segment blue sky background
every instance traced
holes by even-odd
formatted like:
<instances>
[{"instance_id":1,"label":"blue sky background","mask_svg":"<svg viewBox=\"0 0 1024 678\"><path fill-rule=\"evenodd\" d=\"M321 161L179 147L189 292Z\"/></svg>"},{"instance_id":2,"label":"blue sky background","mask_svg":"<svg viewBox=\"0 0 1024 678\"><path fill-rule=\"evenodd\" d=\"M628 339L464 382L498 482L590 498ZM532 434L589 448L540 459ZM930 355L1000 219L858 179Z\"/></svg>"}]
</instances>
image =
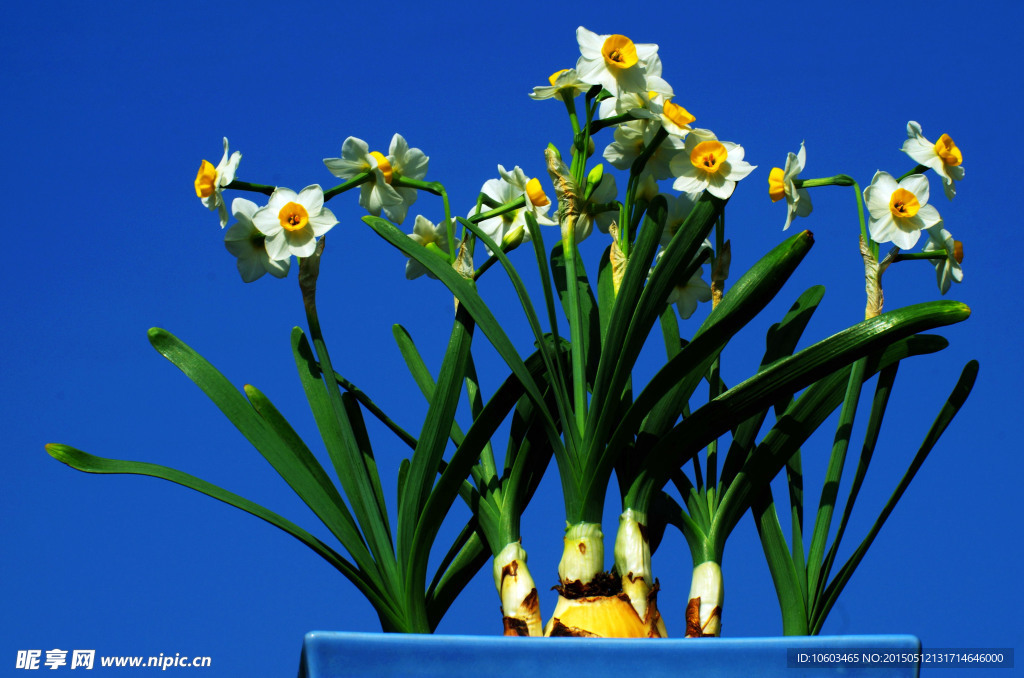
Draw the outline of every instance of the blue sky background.
<instances>
[{"instance_id":1,"label":"blue sky background","mask_svg":"<svg viewBox=\"0 0 1024 678\"><path fill-rule=\"evenodd\" d=\"M899 176L913 164L900 150L908 120L918 120L931 140L948 131L963 150L966 176L950 204L933 178L932 199L953 235L965 243L965 280L947 295L972 306L970 320L942 331L951 347L902 367L879 449L847 539L852 549L886 500L967 359L981 360L976 390L890 519L826 623L825 633L913 633L932 647L1020 647L1021 446L1013 431L1020 417L1019 170L1023 6L1019 2L705 3L614 4L601 0L580 11L550 3L523 2L497 10L472 3L218 3L195 6L130 3L19 3L4 11L0 88L9 251L1 271L3 325L0 403L4 426L0 580L0 666L12 667L18 649L94 649L102 655L208 655L218 675L288 675L297 665L302 634L310 630L377 630L376 617L350 584L299 542L243 512L161 480L121 476L87 476L50 459L42 445L62 441L97 455L167 464L226 487L316 531L316 519L190 381L149 348L145 330L164 326L197 349L238 385L251 382L272 398L312 446L320 444L287 347L291 327L305 324L295 276L242 285L214 215L201 207L191 187L200 159L219 160L223 135L243 154L239 179L292 187L337 183L322 165L350 134L383 151L396 130L431 157L428 178L446 184L456 213L464 214L499 163L544 176L542 149L550 140L567 149L570 131L561 105L525 96L554 70L575 65L577 25L659 44L666 78L700 125L743 145L756 170L740 184L727 211L735 278L781 238L786 208L767 199L767 173L806 140L807 178L847 172L866 186L878 168ZM451 297L434 281L403 279L404 258L362 225L354 194L329 203L341 222L330 235L320 286L321 317L338 369L414 431L426 409L391 340L391 324L405 324L436 369L450 327ZM852 190L828 187L813 192L815 212L795 225L813 230L817 245L777 300L732 346L724 361L726 380L736 384L757 366L766 329L809 284L825 284L829 292L806 337L820 339L862 318L863 292ZM725 635L776 635L782 631L776 599L749 516L726 547ZM525 516L523 532L546 617L553 607L563 510L553 475ZM485 568L442 622L442 633L498 634L501 625L490 573ZM669 630L679 629L689 585L689 558L679 534L670 533L654 561ZM911 262L885 274L887 309L938 297L931 265ZM809 498L824 471L831 430L804 449ZM389 488L402 448L384 434L376 449ZM491 274L481 288L500 307L510 306L509 288ZM440 200L422 195L404 226L419 212L439 222ZM604 243L597 233L583 248L592 272ZM613 501L607 510L609 540L618 511ZM497 368L482 375L493 385L502 376ZM515 259L531 272L532 254Z\"/></svg>"}]
</instances>

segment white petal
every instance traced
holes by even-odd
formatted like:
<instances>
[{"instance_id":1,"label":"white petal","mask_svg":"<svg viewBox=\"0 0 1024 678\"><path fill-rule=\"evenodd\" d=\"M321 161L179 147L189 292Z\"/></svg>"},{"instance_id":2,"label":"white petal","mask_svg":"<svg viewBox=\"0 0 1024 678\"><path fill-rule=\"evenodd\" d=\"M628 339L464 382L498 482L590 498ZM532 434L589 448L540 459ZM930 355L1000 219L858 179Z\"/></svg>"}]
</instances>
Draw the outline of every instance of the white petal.
<instances>
[{"instance_id":1,"label":"white petal","mask_svg":"<svg viewBox=\"0 0 1024 678\"><path fill-rule=\"evenodd\" d=\"M262 233L269 238L281 232L283 228L278 217L278 210L272 208L268 205L258 210L253 214L252 221L253 226Z\"/></svg>"},{"instance_id":2,"label":"white petal","mask_svg":"<svg viewBox=\"0 0 1024 678\"><path fill-rule=\"evenodd\" d=\"M278 233L272 236L268 236L265 241L265 246L269 257L273 259L284 259L289 257L291 253L288 246L288 242L285 236L284 230L280 229Z\"/></svg>"},{"instance_id":3,"label":"white petal","mask_svg":"<svg viewBox=\"0 0 1024 678\"><path fill-rule=\"evenodd\" d=\"M922 228L926 229L941 225L942 221L941 217L935 207L931 205L922 205L915 217L916 220L923 224Z\"/></svg>"},{"instance_id":4,"label":"white petal","mask_svg":"<svg viewBox=\"0 0 1024 678\"><path fill-rule=\"evenodd\" d=\"M287 247L291 254L297 257L308 257L315 251L316 241L310 228L304 228L298 231L287 232ZM272 254L268 247L268 255ZM284 258L282 257L273 257L276 258Z\"/></svg>"},{"instance_id":5,"label":"white petal","mask_svg":"<svg viewBox=\"0 0 1024 678\"><path fill-rule=\"evenodd\" d=\"M420 237L422 240L422 244L434 241L435 227L433 223L421 215L417 215L414 222L413 229L413 234Z\"/></svg>"},{"instance_id":6,"label":"white petal","mask_svg":"<svg viewBox=\"0 0 1024 678\"><path fill-rule=\"evenodd\" d=\"M271 260L268 258L264 265L267 271L276 278L283 278L287 276L290 266L290 259L282 260Z\"/></svg>"},{"instance_id":7,"label":"white petal","mask_svg":"<svg viewBox=\"0 0 1024 678\"><path fill-rule=\"evenodd\" d=\"M389 146L389 155L390 155L397 159L404 158L405 154L410 150L408 144L402 135L395 133L393 136Z\"/></svg>"},{"instance_id":8,"label":"white petal","mask_svg":"<svg viewBox=\"0 0 1024 678\"><path fill-rule=\"evenodd\" d=\"M314 235L318 237L325 234L339 222L333 213L328 208L323 208L318 215L310 216L309 223Z\"/></svg>"},{"instance_id":9,"label":"white petal","mask_svg":"<svg viewBox=\"0 0 1024 678\"><path fill-rule=\"evenodd\" d=\"M298 195L294 190L284 187L279 187L274 190L271 196L266 207L273 208L275 212L275 217L278 210L286 204L290 202L297 202Z\"/></svg>"},{"instance_id":10,"label":"white petal","mask_svg":"<svg viewBox=\"0 0 1024 678\"><path fill-rule=\"evenodd\" d=\"M581 52L585 56L601 56L601 51L604 41L607 36L600 36L586 29L582 26L579 26L576 32L577 39Z\"/></svg>"},{"instance_id":11,"label":"white petal","mask_svg":"<svg viewBox=\"0 0 1024 678\"><path fill-rule=\"evenodd\" d=\"M323 209L324 201L324 194L322 188L318 185L314 184L306 187L297 195L295 201L303 206L311 217L319 213Z\"/></svg>"},{"instance_id":12,"label":"white petal","mask_svg":"<svg viewBox=\"0 0 1024 678\"><path fill-rule=\"evenodd\" d=\"M323 161L328 170L334 175L343 179L348 179L353 177L368 168L366 163L361 160L355 161L338 158L325 158Z\"/></svg>"},{"instance_id":13,"label":"white petal","mask_svg":"<svg viewBox=\"0 0 1024 678\"><path fill-rule=\"evenodd\" d=\"M263 264L256 255L252 254L250 256L244 257L239 257L237 261L237 268L243 281L247 283L253 282L263 276L266 270Z\"/></svg>"},{"instance_id":14,"label":"white petal","mask_svg":"<svg viewBox=\"0 0 1024 678\"><path fill-rule=\"evenodd\" d=\"M919 164L926 165L935 160L937 156L934 149L934 145L919 137L906 139L902 146L901 150Z\"/></svg>"},{"instance_id":15,"label":"white petal","mask_svg":"<svg viewBox=\"0 0 1024 678\"><path fill-rule=\"evenodd\" d=\"M710 175L707 190L710 194L721 199L728 199L734 191L737 182L727 179L719 174Z\"/></svg>"},{"instance_id":16,"label":"white petal","mask_svg":"<svg viewBox=\"0 0 1024 678\"><path fill-rule=\"evenodd\" d=\"M878 243L883 244L892 241L894 235L898 230L890 212L887 207L885 213L879 218L870 220L868 226L871 239Z\"/></svg>"},{"instance_id":17,"label":"white petal","mask_svg":"<svg viewBox=\"0 0 1024 678\"><path fill-rule=\"evenodd\" d=\"M684 175L677 176L672 185L673 189L682 193L694 193L704 191L709 183L705 180L694 175Z\"/></svg>"},{"instance_id":18,"label":"white petal","mask_svg":"<svg viewBox=\"0 0 1024 678\"><path fill-rule=\"evenodd\" d=\"M341 158L350 161L362 160L369 152L369 148L368 143L360 139L349 136L343 143L341 151Z\"/></svg>"},{"instance_id":19,"label":"white petal","mask_svg":"<svg viewBox=\"0 0 1024 678\"><path fill-rule=\"evenodd\" d=\"M237 220L241 223L247 223L252 226L252 217L259 208L256 203L244 198L235 198L232 203L231 208L232 213Z\"/></svg>"},{"instance_id":20,"label":"white petal","mask_svg":"<svg viewBox=\"0 0 1024 678\"><path fill-rule=\"evenodd\" d=\"M916 244L920 238L921 232L915 225L914 220L901 220L901 223L893 219L895 227L891 235L891 242L901 249L906 250L912 249Z\"/></svg>"},{"instance_id":21,"label":"white petal","mask_svg":"<svg viewBox=\"0 0 1024 678\"><path fill-rule=\"evenodd\" d=\"M899 182L898 186L913 193L917 198L920 204L923 205L927 203L929 198L929 183L927 177L921 174L914 174L905 178Z\"/></svg>"}]
</instances>

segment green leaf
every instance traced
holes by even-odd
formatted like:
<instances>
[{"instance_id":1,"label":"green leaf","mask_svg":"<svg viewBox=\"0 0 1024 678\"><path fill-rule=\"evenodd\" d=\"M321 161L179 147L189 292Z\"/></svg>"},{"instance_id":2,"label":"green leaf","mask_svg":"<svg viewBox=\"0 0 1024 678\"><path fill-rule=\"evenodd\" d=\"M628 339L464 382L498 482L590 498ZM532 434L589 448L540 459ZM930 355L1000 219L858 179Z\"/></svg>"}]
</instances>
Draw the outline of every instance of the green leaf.
<instances>
[{"instance_id":1,"label":"green leaf","mask_svg":"<svg viewBox=\"0 0 1024 678\"><path fill-rule=\"evenodd\" d=\"M631 441L638 428L643 427L637 441L643 465L650 466L647 459L667 432L668 426L675 420L698 383L703 379L715 358L732 336L748 323L775 295L802 260L814 242L809 233L805 231L788 239L775 248L744 274L707 318L692 340L685 346L655 374L619 422L606 446L600 464L608 464L624 445ZM639 485L648 482L642 477L647 473L641 469L633 484L628 501L638 499ZM660 465L658 477L663 485L670 466L677 468L681 465L666 461ZM670 404L658 406L665 397L671 398ZM715 438L702 442L702 447ZM630 504L641 509L643 504ZM734 421L728 430L740 422Z\"/></svg>"},{"instance_id":2,"label":"green leaf","mask_svg":"<svg viewBox=\"0 0 1024 678\"><path fill-rule=\"evenodd\" d=\"M411 239L386 220L376 217L366 216L362 219L380 236L406 255L422 264L444 284L467 310L503 360L522 383L526 391L535 402L544 402L540 388L526 367L511 341L476 290L474 283L464 278L444 262ZM543 418L545 430L553 445L561 445L558 430L553 419L548 415Z\"/></svg>"},{"instance_id":3,"label":"green leaf","mask_svg":"<svg viewBox=\"0 0 1024 678\"><path fill-rule=\"evenodd\" d=\"M116 460L91 455L66 445L50 444L45 447L52 457L80 471L98 474L124 474L149 476L163 479L194 490L247 512L290 534L326 560L354 584L370 602L381 617L382 621L389 620L393 629L401 628L404 622L386 593L377 586L373 580L328 546L305 530L262 506L208 482L175 469L145 462Z\"/></svg>"},{"instance_id":4,"label":"green leaf","mask_svg":"<svg viewBox=\"0 0 1024 678\"><path fill-rule=\"evenodd\" d=\"M827 616L838 597L880 530L911 482L932 449L965 402L971 391L975 382L979 367L978 362L972 360L966 364L954 388L929 430L922 444L904 475L867 535L845 564L836 577L827 587L820 606L813 612L811 633L818 634Z\"/></svg>"},{"instance_id":5,"label":"green leaf","mask_svg":"<svg viewBox=\"0 0 1024 678\"><path fill-rule=\"evenodd\" d=\"M418 350L411 336L405 328L395 323L393 327L393 335L403 358L410 373L428 403L433 401L436 388L436 382ZM456 446L460 444L464 435L457 421L453 421L450 433L451 440Z\"/></svg>"},{"instance_id":6,"label":"green leaf","mask_svg":"<svg viewBox=\"0 0 1024 678\"><path fill-rule=\"evenodd\" d=\"M752 504L752 512L778 598L782 615L784 635L808 635L807 612L805 601L805 592L781 528L775 506L770 485L766 484L761 492L755 498Z\"/></svg>"},{"instance_id":7,"label":"green leaf","mask_svg":"<svg viewBox=\"0 0 1024 678\"><path fill-rule=\"evenodd\" d=\"M854 478L843 511L839 526L822 568L822 572L818 579L818 584L814 591L814 600L817 601L823 591L831 572L836 555L864 479L878 439L884 414L894 383L899 364L897 363L880 372L877 382L864 440Z\"/></svg>"},{"instance_id":8,"label":"green leaf","mask_svg":"<svg viewBox=\"0 0 1024 678\"><path fill-rule=\"evenodd\" d=\"M270 402L256 389L250 386L247 390L254 399L253 405L218 371L195 351L165 330L154 328L148 332L151 345L198 385L340 541L363 570L381 584L377 570L365 546L361 535L338 492L316 459Z\"/></svg>"},{"instance_id":9,"label":"green leaf","mask_svg":"<svg viewBox=\"0 0 1024 678\"><path fill-rule=\"evenodd\" d=\"M762 372L733 387L699 409L665 435L652 451L648 460L650 477L664 482L668 469L677 468L701 448L748 416L788 393L794 393L862 357L870 355L916 333L962 321L970 315L967 305L953 301L934 301L892 311L850 327L791 356L777 361Z\"/></svg>"},{"instance_id":10,"label":"green leaf","mask_svg":"<svg viewBox=\"0 0 1024 678\"><path fill-rule=\"evenodd\" d=\"M426 584L425 575L430 548L416 549L415 529L425 511L451 429L460 397L468 363L474 325L468 313L460 308L457 313L438 379L412 459L404 490L403 502L399 507L398 548L399 556L406 578L405 585L407 593L422 591ZM433 508L446 514L452 503Z\"/></svg>"},{"instance_id":11,"label":"green leaf","mask_svg":"<svg viewBox=\"0 0 1024 678\"><path fill-rule=\"evenodd\" d=\"M867 360L861 359L853 364L839 416L836 432L819 502L807 557L808 591L815 591L818 587L819 576L827 577L827 572L822 573L822 566L845 461L864 378Z\"/></svg>"},{"instance_id":12,"label":"green leaf","mask_svg":"<svg viewBox=\"0 0 1024 678\"><path fill-rule=\"evenodd\" d=\"M427 610L431 630L435 628L456 598L466 587L471 580L492 555L479 531L471 520L464 528L454 543L451 550L442 562L427 592Z\"/></svg>"},{"instance_id":13,"label":"green leaf","mask_svg":"<svg viewBox=\"0 0 1024 678\"><path fill-rule=\"evenodd\" d=\"M734 527L745 511L752 496L781 470L791 456L839 405L847 388L852 367L846 365L814 383L789 406L751 454L720 504L720 522L725 531L723 537ZM949 345L942 337L927 335L913 335L897 341L870 356L864 374L865 379L907 357L936 352Z\"/></svg>"},{"instance_id":14,"label":"green leaf","mask_svg":"<svg viewBox=\"0 0 1024 678\"><path fill-rule=\"evenodd\" d=\"M766 349L758 370L759 374L772 363L793 353L814 312L822 299L825 291L824 287L814 286L803 292L780 322L772 325L769 329L766 338ZM742 466L754 445L756 436L768 414L768 407L747 419L733 431L733 439L726 457L721 478L721 487L723 491L727 488L732 479ZM773 404L777 413L781 414L793 399L790 394ZM802 501L798 512L802 515Z\"/></svg>"},{"instance_id":15,"label":"green leaf","mask_svg":"<svg viewBox=\"0 0 1024 678\"><path fill-rule=\"evenodd\" d=\"M320 367L302 330L295 327L291 337L293 353L301 383L322 438L340 482L366 540L376 566L387 585L394 590L399 586L398 568L388 527L387 508L379 504L380 493L376 489L380 478L371 480L368 475L373 469L367 466L365 454L360 448L357 437L347 416L347 411L342 400L340 410L336 411L331 402Z\"/></svg>"}]
</instances>

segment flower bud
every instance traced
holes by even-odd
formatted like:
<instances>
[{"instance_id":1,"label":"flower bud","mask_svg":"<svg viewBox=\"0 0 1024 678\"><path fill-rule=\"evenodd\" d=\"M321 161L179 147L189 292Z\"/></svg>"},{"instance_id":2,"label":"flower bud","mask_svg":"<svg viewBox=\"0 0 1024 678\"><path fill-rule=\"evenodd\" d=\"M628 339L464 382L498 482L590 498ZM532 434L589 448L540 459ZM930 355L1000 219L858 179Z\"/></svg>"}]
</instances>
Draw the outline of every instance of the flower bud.
<instances>
[{"instance_id":1,"label":"flower bud","mask_svg":"<svg viewBox=\"0 0 1024 678\"><path fill-rule=\"evenodd\" d=\"M598 164L589 172L584 193L584 200L589 199L593 192L600 184L603 178L603 164Z\"/></svg>"}]
</instances>

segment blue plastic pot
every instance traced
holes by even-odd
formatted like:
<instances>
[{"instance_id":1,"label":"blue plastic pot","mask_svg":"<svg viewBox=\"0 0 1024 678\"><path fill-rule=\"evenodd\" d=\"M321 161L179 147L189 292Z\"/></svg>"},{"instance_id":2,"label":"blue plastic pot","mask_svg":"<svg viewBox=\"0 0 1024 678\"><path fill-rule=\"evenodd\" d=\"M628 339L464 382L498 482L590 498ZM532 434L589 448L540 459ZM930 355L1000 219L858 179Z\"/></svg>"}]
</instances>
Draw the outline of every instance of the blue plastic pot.
<instances>
[{"instance_id":1,"label":"blue plastic pot","mask_svg":"<svg viewBox=\"0 0 1024 678\"><path fill-rule=\"evenodd\" d=\"M307 633L301 656L299 678L401 677L480 678L495 676L578 676L582 678L676 677L697 678L793 678L857 676L868 678L917 678L920 669L915 657L921 650L920 641L915 636L903 635L636 640L553 638L544 639L465 636L322 632Z\"/></svg>"}]
</instances>

